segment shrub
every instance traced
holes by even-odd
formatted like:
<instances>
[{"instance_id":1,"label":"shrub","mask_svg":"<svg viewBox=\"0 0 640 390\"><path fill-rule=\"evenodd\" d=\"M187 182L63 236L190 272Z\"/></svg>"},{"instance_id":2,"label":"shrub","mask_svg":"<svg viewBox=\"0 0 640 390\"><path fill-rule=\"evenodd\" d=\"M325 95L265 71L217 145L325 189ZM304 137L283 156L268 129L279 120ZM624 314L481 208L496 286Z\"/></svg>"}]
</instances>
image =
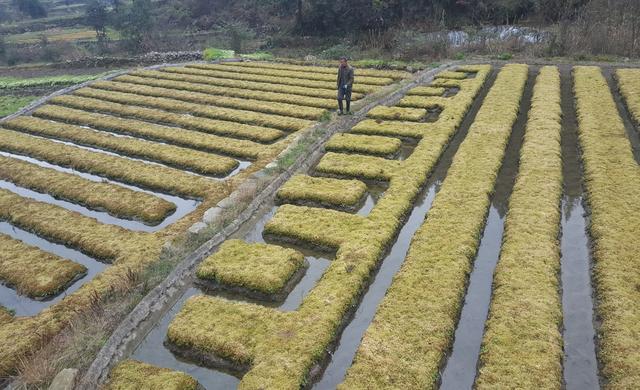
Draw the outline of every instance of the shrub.
<instances>
[{"instance_id":1,"label":"shrub","mask_svg":"<svg viewBox=\"0 0 640 390\"><path fill-rule=\"evenodd\" d=\"M209 61L220 60L218 59L235 58L235 51L231 50L226 50L214 48L208 48L204 50L203 55L204 60Z\"/></svg>"}]
</instances>

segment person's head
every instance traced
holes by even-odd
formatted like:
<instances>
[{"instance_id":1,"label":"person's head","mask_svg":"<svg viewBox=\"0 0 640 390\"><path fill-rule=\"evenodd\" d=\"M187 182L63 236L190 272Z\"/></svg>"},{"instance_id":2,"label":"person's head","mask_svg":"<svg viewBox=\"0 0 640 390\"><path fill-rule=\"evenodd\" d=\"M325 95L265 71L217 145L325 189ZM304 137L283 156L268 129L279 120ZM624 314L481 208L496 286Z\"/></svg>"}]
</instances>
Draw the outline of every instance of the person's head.
<instances>
[{"instance_id":1,"label":"person's head","mask_svg":"<svg viewBox=\"0 0 640 390\"><path fill-rule=\"evenodd\" d=\"M341 57L340 58L340 66L344 67L347 66L348 62L347 57L343 57L345 56Z\"/></svg>"}]
</instances>

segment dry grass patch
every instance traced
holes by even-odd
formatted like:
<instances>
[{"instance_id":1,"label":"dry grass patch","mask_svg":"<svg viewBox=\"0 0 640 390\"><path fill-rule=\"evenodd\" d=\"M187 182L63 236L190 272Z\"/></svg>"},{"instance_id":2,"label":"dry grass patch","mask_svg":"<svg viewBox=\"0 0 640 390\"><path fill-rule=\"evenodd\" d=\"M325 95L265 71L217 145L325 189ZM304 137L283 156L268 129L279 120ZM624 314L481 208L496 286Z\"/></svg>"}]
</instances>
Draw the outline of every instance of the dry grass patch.
<instances>
[{"instance_id":1,"label":"dry grass patch","mask_svg":"<svg viewBox=\"0 0 640 390\"><path fill-rule=\"evenodd\" d=\"M424 119L426 114L426 110L417 108L394 107L378 106L367 112L367 117L374 119L391 120L398 120L419 122Z\"/></svg>"}]
</instances>

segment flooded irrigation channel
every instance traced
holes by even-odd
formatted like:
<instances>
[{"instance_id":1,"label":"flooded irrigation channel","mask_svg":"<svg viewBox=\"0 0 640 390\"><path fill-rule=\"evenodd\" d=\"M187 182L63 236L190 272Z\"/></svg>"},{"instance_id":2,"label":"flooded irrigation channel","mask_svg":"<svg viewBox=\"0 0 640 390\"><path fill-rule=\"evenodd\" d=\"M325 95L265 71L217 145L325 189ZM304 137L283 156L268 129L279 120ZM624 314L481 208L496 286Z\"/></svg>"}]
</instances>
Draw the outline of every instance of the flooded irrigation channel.
<instances>
[{"instance_id":1,"label":"flooded irrigation channel","mask_svg":"<svg viewBox=\"0 0 640 390\"><path fill-rule=\"evenodd\" d=\"M488 315L492 292L493 274L499 258L509 200L518 171L518 164L536 76L539 68L530 67L528 77L517 120L513 127L502 165L497 177L495 188L485 226L470 276L464 303L456 329L452 351L441 374L441 389L454 390L472 388L475 381L485 322Z\"/></svg>"},{"instance_id":2,"label":"flooded irrigation channel","mask_svg":"<svg viewBox=\"0 0 640 390\"><path fill-rule=\"evenodd\" d=\"M564 192L561 205L561 275L563 319L564 361L564 383L568 390L591 389L599 389L598 365L596 355L596 338L594 314L590 245L587 233L588 220L584 204L584 196L582 183L583 175L578 144L577 123L572 87L571 75L568 69L563 69L561 76L563 119L562 147Z\"/></svg>"}]
</instances>

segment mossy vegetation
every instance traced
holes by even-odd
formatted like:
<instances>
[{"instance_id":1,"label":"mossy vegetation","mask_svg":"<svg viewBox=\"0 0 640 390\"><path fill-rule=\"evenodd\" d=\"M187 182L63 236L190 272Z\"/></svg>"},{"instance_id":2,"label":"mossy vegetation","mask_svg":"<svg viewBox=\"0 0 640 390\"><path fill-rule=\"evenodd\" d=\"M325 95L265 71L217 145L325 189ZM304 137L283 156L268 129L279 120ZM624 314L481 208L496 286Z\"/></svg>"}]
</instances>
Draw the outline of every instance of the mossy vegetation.
<instances>
[{"instance_id":1,"label":"mossy vegetation","mask_svg":"<svg viewBox=\"0 0 640 390\"><path fill-rule=\"evenodd\" d=\"M374 119L393 120L416 121L420 121L424 118L426 114L426 110L422 109L414 108L377 106L368 112L367 117Z\"/></svg>"},{"instance_id":2,"label":"mossy vegetation","mask_svg":"<svg viewBox=\"0 0 640 390\"><path fill-rule=\"evenodd\" d=\"M563 347L561 330L562 326L562 314L559 290L560 252L558 237L560 233L560 211L558 207L562 193L561 122L562 116L559 73L557 67L543 67L537 77L520 157L519 171L509 203L501 252L494 278L494 287L488 322L486 323L478 379L476 385L478 389L511 388L557 389L562 387L562 369Z\"/></svg>"},{"instance_id":3,"label":"mossy vegetation","mask_svg":"<svg viewBox=\"0 0 640 390\"><path fill-rule=\"evenodd\" d=\"M142 138L154 141L159 141L203 151L223 153L239 157L256 158L262 149L262 146L252 141L228 138L221 136L167 126L154 124L138 120L123 118L52 105L46 105L37 109L33 114L37 117L60 121L80 126L89 125L94 129Z\"/></svg>"},{"instance_id":4,"label":"mossy vegetation","mask_svg":"<svg viewBox=\"0 0 640 390\"><path fill-rule=\"evenodd\" d=\"M249 74L273 76L283 78L293 78L297 79L325 81L335 83L336 79L335 68L332 73L328 73L314 72L308 69L303 71L290 69L280 69L257 67L236 66L230 63L224 64L197 64L187 65L187 68L192 68L216 71L224 71L245 74ZM391 84L394 80L391 78L379 76L374 77L365 75L358 75L358 84L382 86Z\"/></svg>"},{"instance_id":5,"label":"mossy vegetation","mask_svg":"<svg viewBox=\"0 0 640 390\"><path fill-rule=\"evenodd\" d=\"M190 197L202 197L216 186L216 182L204 177L197 176L173 169L122 158L33 137L14 131L0 129L0 150L33 157L57 165L119 181L164 192Z\"/></svg>"},{"instance_id":6,"label":"mossy vegetation","mask_svg":"<svg viewBox=\"0 0 640 390\"><path fill-rule=\"evenodd\" d=\"M15 288L18 292L33 298L42 298L57 294L73 281L85 274L87 270L84 266L43 251L37 248L29 246L4 234L0 234L0 245L2 249L0 253L0 281Z\"/></svg>"},{"instance_id":7,"label":"mossy vegetation","mask_svg":"<svg viewBox=\"0 0 640 390\"><path fill-rule=\"evenodd\" d=\"M640 380L640 316L638 280L640 280L640 263L638 259L640 244L637 234L640 229L640 204L637 200L640 189L640 171L632 153L631 146L626 136L625 128L608 85L599 67L575 67L573 72L578 120L579 142L582 150L587 200L591 210L589 231L592 239L594 264L593 269L597 302L597 315L601 322L599 329L599 360L602 365L601 374L606 380L606 387L612 389L624 389L636 387Z\"/></svg>"},{"instance_id":8,"label":"mossy vegetation","mask_svg":"<svg viewBox=\"0 0 640 390\"><path fill-rule=\"evenodd\" d=\"M640 125L640 69L617 69L615 73L618 81L619 89L624 99L627 106L637 125Z\"/></svg>"},{"instance_id":9,"label":"mossy vegetation","mask_svg":"<svg viewBox=\"0 0 640 390\"><path fill-rule=\"evenodd\" d=\"M109 381L106 387L107 390L155 390L159 389L170 390L197 390L199 387L198 382L190 376L182 372L174 371L169 369L156 367L149 364L134 360L125 360L117 365L111 372L109 377Z\"/></svg>"},{"instance_id":10,"label":"mossy vegetation","mask_svg":"<svg viewBox=\"0 0 640 390\"><path fill-rule=\"evenodd\" d=\"M198 278L233 287L238 287L266 294L275 294L281 291L297 271L303 266L304 256L296 250L268 244L254 243L247 243L241 240L227 240L217 252L203 261L199 266L196 272Z\"/></svg>"},{"instance_id":11,"label":"mossy vegetation","mask_svg":"<svg viewBox=\"0 0 640 390\"><path fill-rule=\"evenodd\" d=\"M408 97L409 96L441 96L445 92L445 88L439 87L425 86L417 87L413 88L407 92Z\"/></svg>"},{"instance_id":12,"label":"mossy vegetation","mask_svg":"<svg viewBox=\"0 0 640 390\"><path fill-rule=\"evenodd\" d=\"M144 77L128 75L122 75L113 80L121 83L125 83L152 87L156 87L203 93L225 97L231 97L251 99L257 99L272 102L281 103L296 104L304 107L333 108L335 107L334 97L328 98L321 98L309 97L284 93L270 92L250 90L241 88L215 86L198 83L169 80L165 80L155 77ZM105 85L96 83L96 86L102 87Z\"/></svg>"},{"instance_id":13,"label":"mossy vegetation","mask_svg":"<svg viewBox=\"0 0 640 390\"><path fill-rule=\"evenodd\" d=\"M228 173L238 167L238 162L231 158L167 144L162 144L134 138L125 138L115 135L86 128L86 127L51 121L35 117L22 116L3 122L2 126L9 129L38 136L71 142L81 145L118 153L123 155L160 163L171 167L208 175L220 175Z\"/></svg>"},{"instance_id":14,"label":"mossy vegetation","mask_svg":"<svg viewBox=\"0 0 640 390\"><path fill-rule=\"evenodd\" d=\"M315 203L323 206L345 208L354 208L363 200L367 190L367 186L363 182L356 180L345 180L319 177L315 177L304 175L295 175L280 188L277 193L277 201L296 204Z\"/></svg>"},{"instance_id":15,"label":"mossy vegetation","mask_svg":"<svg viewBox=\"0 0 640 390\"><path fill-rule=\"evenodd\" d=\"M271 238L336 252L336 256L320 280L304 299L297 311L287 312L252 304L235 302L215 297L195 296L189 299L168 327L167 340L173 348L198 356L223 358L245 373L239 387L246 389L274 388L281 389L296 389L309 383L309 372L326 356L326 352L341 327L345 315L350 311L369 281L384 252L392 242L405 215L411 210L413 202L448 142L460 124L484 80L480 77L472 84L465 84L471 91L460 93L447 101L451 111L441 125L420 134L421 140L410 157L403 161L394 161L368 156L342 155L330 152L320 161L334 175L349 176L365 173L378 177L389 183L388 188L367 217L334 210L283 204L265 227L264 234ZM505 76L505 85L512 80ZM383 163L383 175L378 172ZM383 122L393 126L393 121Z\"/></svg>"},{"instance_id":16,"label":"mossy vegetation","mask_svg":"<svg viewBox=\"0 0 640 390\"><path fill-rule=\"evenodd\" d=\"M19 186L43 193L47 193L54 197L78 204L94 210L104 210L115 217L142 221L149 224L155 224L159 223L176 210L176 206L172 203L147 193L131 190L125 187L119 186L104 182L97 182L85 179L76 175L61 172L17 159L0 156L0 163L2 167L0 171L0 179L9 181Z\"/></svg>"},{"instance_id":17,"label":"mossy vegetation","mask_svg":"<svg viewBox=\"0 0 640 390\"><path fill-rule=\"evenodd\" d=\"M49 102L50 104L85 111L102 113L137 120L144 120L176 127L184 129L225 136L229 136L263 142L273 142L284 135L280 130L249 125L226 121L215 120L188 115L183 115L166 111L132 105L136 100L135 95L129 103L121 104L97 99L66 95L53 98ZM123 96L115 92L111 92L113 100ZM152 98L140 98L143 100Z\"/></svg>"},{"instance_id":18,"label":"mossy vegetation","mask_svg":"<svg viewBox=\"0 0 640 390\"><path fill-rule=\"evenodd\" d=\"M155 191L202 200L196 211L165 228L153 233L134 232L114 225L101 223L94 219L58 206L22 197L10 191L0 190L0 219L52 242L64 244L110 265L80 288L34 316L2 319L0 329L0 377L12 377L21 363L32 364L32 353L64 331L76 335L69 327L80 315L98 313L108 300L120 300L128 307L137 301L139 291L146 291L158 281L157 268L164 276L175 262L160 260L164 241L172 239L186 252L218 228L212 225L196 237L182 234L186 228L201 218L202 212L220 201L253 173L267 165L299 134L287 134L285 129L297 130L304 127L304 138L292 152L298 155L316 134L308 129L309 120L335 106L335 90L327 91L324 98L315 96L316 89L278 84L248 83L227 79L211 85L212 78L183 81L169 79L173 73L150 70L152 76L120 76L116 82L101 82L74 95L56 99L56 103L39 108L32 117L24 116L11 121L12 130L0 128L0 150L31 157L48 163ZM110 188L109 182L86 191L70 191L81 182L68 182L69 188L62 188L57 171L50 176L51 185L20 177L21 183L61 197L67 196L73 203L96 202L95 208L116 208L130 196L124 193L112 194L112 200L99 193ZM173 382L163 379L164 372L155 369L129 370L135 379L123 388L166 388ZM207 134L213 122L232 124L236 131L256 128L255 137L264 137L270 131L280 131L282 137L261 143L244 139L225 129L223 135ZM182 170L210 174L230 160L235 167L239 163L226 155L251 160L250 166L223 180L216 180ZM183 114L204 106L216 111L194 111L199 122L187 121ZM87 350L95 351L103 342L100 335L92 336ZM118 154L96 152L73 146L69 142L101 149ZM152 123L158 121L171 121L180 117L181 127ZM34 178L41 178L45 168L34 168ZM132 206L147 208L146 200ZM69 108L62 105L76 105L84 109ZM157 118L150 116L150 112L163 114ZM132 210L117 210L120 216ZM113 109L114 115L99 114ZM225 119L212 119L206 115L215 115ZM261 120L265 125L251 125ZM15 178L22 170L11 173ZM128 156L150 161L138 161Z\"/></svg>"},{"instance_id":19,"label":"mossy vegetation","mask_svg":"<svg viewBox=\"0 0 640 390\"><path fill-rule=\"evenodd\" d=\"M325 145L326 151L341 152L348 152L374 155L381 156L394 156L400 149L402 143L398 138L365 135L345 133L338 133L331 138Z\"/></svg>"},{"instance_id":20,"label":"mossy vegetation","mask_svg":"<svg viewBox=\"0 0 640 390\"><path fill-rule=\"evenodd\" d=\"M141 70L130 73L134 76L157 78L163 80L181 81L186 82L223 87L238 88L259 91L269 92L286 93L303 96L328 99L335 99L337 91L333 90L277 84L266 82L251 81L230 79L225 79L166 71ZM363 97L361 93L354 92L351 99L355 101Z\"/></svg>"},{"instance_id":21,"label":"mossy vegetation","mask_svg":"<svg viewBox=\"0 0 640 390\"><path fill-rule=\"evenodd\" d=\"M316 166L317 173L332 175L352 177L372 180L385 181L389 180L402 164L395 160L390 160L379 157L353 154L353 155L331 152L327 152Z\"/></svg>"},{"instance_id":22,"label":"mossy vegetation","mask_svg":"<svg viewBox=\"0 0 640 390\"><path fill-rule=\"evenodd\" d=\"M188 102L201 104L262 112L271 114L275 114L313 120L316 120L326 111L322 108L310 107L287 103L271 102L266 102L263 100L223 96L165 88L148 86L111 81L102 81L91 84L91 88L85 88L77 90L76 94L90 97L99 96L93 94L96 90L105 91L114 91L145 96L166 98Z\"/></svg>"},{"instance_id":23,"label":"mossy vegetation","mask_svg":"<svg viewBox=\"0 0 640 390\"><path fill-rule=\"evenodd\" d=\"M164 71L174 73L193 75L213 78L217 80L234 80L255 82L294 87L315 88L321 90L325 90L336 91L336 85L335 77L330 81L308 80L310 79L292 77L288 71L281 71L281 75L276 76L257 74L242 72L223 71L207 69L208 70L185 67L174 68L174 67L163 68ZM358 78L358 83L353 83L353 91L359 93L365 94L375 92L382 84L370 84L366 83L367 80L363 81ZM390 78L387 83L393 82Z\"/></svg>"},{"instance_id":24,"label":"mossy vegetation","mask_svg":"<svg viewBox=\"0 0 640 390\"><path fill-rule=\"evenodd\" d=\"M310 72L318 74L326 74L335 75L337 67L300 65L280 63L259 62L245 61L247 62L233 63L224 63L223 66L240 66L250 68L277 69L284 70ZM388 70L357 68L358 75L374 77L392 78L392 79L397 80L409 77L412 74L402 71Z\"/></svg>"},{"instance_id":25,"label":"mossy vegetation","mask_svg":"<svg viewBox=\"0 0 640 390\"><path fill-rule=\"evenodd\" d=\"M399 388L430 388L436 386L441 364L451 346L459 311L463 303L465 287L479 243L492 192L513 125L516 120L527 77L527 65L507 65L500 71L494 84L485 99L465 139L460 146L424 223L414 236L407 257L379 306L372 323L365 333L345 380L340 387L344 389ZM459 206L464 199L464 207Z\"/></svg>"}]
</instances>

